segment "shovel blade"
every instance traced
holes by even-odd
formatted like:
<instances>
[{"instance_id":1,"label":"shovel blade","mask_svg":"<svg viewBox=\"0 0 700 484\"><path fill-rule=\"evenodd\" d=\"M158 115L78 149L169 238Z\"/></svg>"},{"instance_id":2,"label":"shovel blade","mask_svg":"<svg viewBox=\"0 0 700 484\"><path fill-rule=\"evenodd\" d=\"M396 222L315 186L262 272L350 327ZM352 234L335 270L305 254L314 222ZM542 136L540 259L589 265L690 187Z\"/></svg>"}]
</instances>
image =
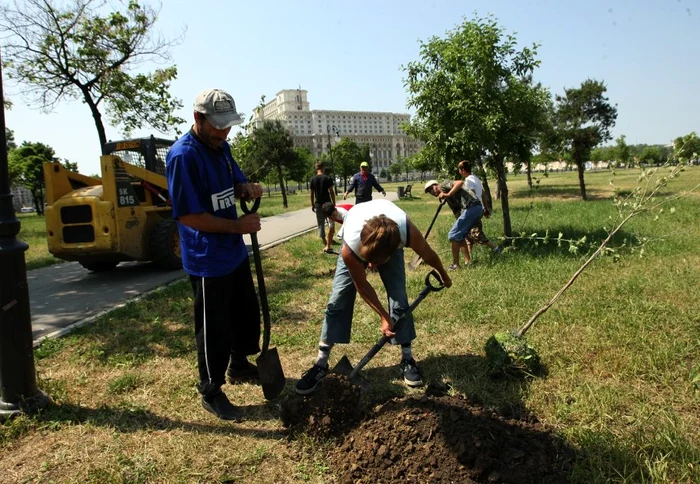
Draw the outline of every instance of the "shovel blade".
<instances>
[{"instance_id":1,"label":"shovel blade","mask_svg":"<svg viewBox=\"0 0 700 484\"><path fill-rule=\"evenodd\" d=\"M264 396L268 400L273 399L280 395L285 386L286 381L278 353L276 348L269 348L267 351L262 353L256 360L257 365Z\"/></svg>"},{"instance_id":2,"label":"shovel blade","mask_svg":"<svg viewBox=\"0 0 700 484\"><path fill-rule=\"evenodd\" d=\"M338 362L331 372L344 375L349 376L353 369L353 367L348 357L344 355Z\"/></svg>"}]
</instances>

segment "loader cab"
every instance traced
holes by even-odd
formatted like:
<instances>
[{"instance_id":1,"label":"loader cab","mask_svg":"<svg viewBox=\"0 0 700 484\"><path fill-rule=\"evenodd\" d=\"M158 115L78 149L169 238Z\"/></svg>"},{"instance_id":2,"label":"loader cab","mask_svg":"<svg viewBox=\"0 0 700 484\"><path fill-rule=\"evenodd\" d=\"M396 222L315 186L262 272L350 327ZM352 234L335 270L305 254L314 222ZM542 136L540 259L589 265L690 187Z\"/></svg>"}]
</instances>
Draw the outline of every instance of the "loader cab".
<instances>
[{"instance_id":1,"label":"loader cab","mask_svg":"<svg viewBox=\"0 0 700 484\"><path fill-rule=\"evenodd\" d=\"M150 136L150 137L107 142L103 148L103 154L117 156L127 163L140 167L163 176L166 176L165 162L167 153L176 140L157 138Z\"/></svg>"}]
</instances>

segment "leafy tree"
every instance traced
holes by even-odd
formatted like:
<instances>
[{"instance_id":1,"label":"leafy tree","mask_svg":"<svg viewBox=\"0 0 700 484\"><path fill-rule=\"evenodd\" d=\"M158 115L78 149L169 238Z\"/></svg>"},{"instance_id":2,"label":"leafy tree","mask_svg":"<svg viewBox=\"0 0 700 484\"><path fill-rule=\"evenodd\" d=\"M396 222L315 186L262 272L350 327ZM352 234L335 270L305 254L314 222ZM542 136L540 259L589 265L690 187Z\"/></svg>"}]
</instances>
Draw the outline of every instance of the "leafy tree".
<instances>
[{"instance_id":1,"label":"leafy tree","mask_svg":"<svg viewBox=\"0 0 700 484\"><path fill-rule=\"evenodd\" d=\"M614 159L619 162L626 166L629 162L630 158L630 151L629 147L626 142L626 136L622 135L616 139L616 145L614 151Z\"/></svg>"},{"instance_id":2,"label":"leafy tree","mask_svg":"<svg viewBox=\"0 0 700 484\"><path fill-rule=\"evenodd\" d=\"M278 119L274 121L265 121L262 126L253 130L252 137L252 144L250 152L250 166L255 168L255 177L251 176L251 180L265 179L268 175L280 185L283 199L283 205L286 209L288 205L284 174L291 166L294 171L297 161L297 155L293 148L293 142L290 134Z\"/></svg>"},{"instance_id":3,"label":"leafy tree","mask_svg":"<svg viewBox=\"0 0 700 484\"><path fill-rule=\"evenodd\" d=\"M257 178L255 173L256 167L252 166L250 161L252 148L253 144L253 140L251 136L247 136L242 132L238 132L233 139L228 140L232 155L241 169L251 181L257 181L261 178Z\"/></svg>"},{"instance_id":4,"label":"leafy tree","mask_svg":"<svg viewBox=\"0 0 700 484\"><path fill-rule=\"evenodd\" d=\"M663 152L661 148L657 146L647 146L642 152L639 158L640 162L649 165L654 165L658 166L664 163L666 159Z\"/></svg>"},{"instance_id":5,"label":"leafy tree","mask_svg":"<svg viewBox=\"0 0 700 484\"><path fill-rule=\"evenodd\" d=\"M293 170L290 170L290 179L301 183L305 183L315 175L315 165L316 159L311 151L304 147L295 147L294 150L296 154L297 162Z\"/></svg>"},{"instance_id":6,"label":"leafy tree","mask_svg":"<svg viewBox=\"0 0 700 484\"><path fill-rule=\"evenodd\" d=\"M694 131L690 133L690 134L676 138L674 141L674 149L677 158L681 158L689 160L696 160L700 154L700 140Z\"/></svg>"},{"instance_id":7,"label":"leafy tree","mask_svg":"<svg viewBox=\"0 0 700 484\"><path fill-rule=\"evenodd\" d=\"M550 96L546 89L532 81L533 70L540 64L536 59L537 45L517 50L517 41L514 35L506 34L492 17L466 21L442 38L433 37L426 43L420 42L420 61L411 62L404 69L407 73L405 84L409 94L409 106L416 107L416 115L407 130L410 135L425 142L426 146L438 152L444 172L455 172L457 163L462 159L477 160L485 154L488 167L496 173L502 208L505 235L510 236L512 231L508 201L505 160L509 157L518 162L526 150L531 150L537 133L544 129Z\"/></svg>"},{"instance_id":8,"label":"leafy tree","mask_svg":"<svg viewBox=\"0 0 700 484\"><path fill-rule=\"evenodd\" d=\"M293 150L295 155L293 160L285 166L285 171L286 179L298 182L299 183L303 183L310 179L313 176L314 172L315 159L311 151L304 147L294 147Z\"/></svg>"},{"instance_id":9,"label":"leafy tree","mask_svg":"<svg viewBox=\"0 0 700 484\"><path fill-rule=\"evenodd\" d=\"M5 128L6 144L6 149L8 153L17 147L14 137L14 133L11 129Z\"/></svg>"},{"instance_id":10,"label":"leafy tree","mask_svg":"<svg viewBox=\"0 0 700 484\"><path fill-rule=\"evenodd\" d=\"M56 4L56 0L24 0L0 7L0 30L8 33L4 46L8 76L26 87L22 94L30 103L40 106L46 112L50 112L62 101L79 100L87 105L92 115L102 150L107 141L102 114L104 108L111 124L120 127L127 136L135 129L148 126L165 133L185 121L173 114L183 103L170 95L169 88L177 76L177 69L174 65L148 73L143 72L143 64L152 61L170 62L168 50L180 40L168 41L152 32L159 12L148 6L142 6L135 0L130 0L124 12L100 13L105 2L101 0L69 0L66 6Z\"/></svg>"},{"instance_id":11,"label":"leafy tree","mask_svg":"<svg viewBox=\"0 0 700 484\"><path fill-rule=\"evenodd\" d=\"M572 159L578 170L579 183L582 200L587 200L584 177L585 165L593 148L611 138L610 130L614 126L617 115L617 109L608 102L608 98L604 96L607 89L603 82L589 79L582 83L580 88L565 89L564 96L556 95L556 112L555 117L557 134L560 141L571 154Z\"/></svg>"},{"instance_id":12,"label":"leafy tree","mask_svg":"<svg viewBox=\"0 0 700 484\"><path fill-rule=\"evenodd\" d=\"M22 145L11 152L8 159L9 171L16 176L10 183L19 184L29 189L33 196L36 212L43 216L44 194L43 162L55 162L59 160L55 157L54 149L42 143L35 143L23 142Z\"/></svg>"},{"instance_id":13,"label":"leafy tree","mask_svg":"<svg viewBox=\"0 0 700 484\"><path fill-rule=\"evenodd\" d=\"M342 177L344 182L344 190L347 191L347 179L359 171L359 164L364 161L362 149L354 140L347 138L342 138L340 142L335 145L332 150L332 154L335 166L335 170L337 175Z\"/></svg>"},{"instance_id":14,"label":"leafy tree","mask_svg":"<svg viewBox=\"0 0 700 484\"><path fill-rule=\"evenodd\" d=\"M395 181L399 181L399 176L403 173L404 169L403 165L404 163L403 161L399 160L397 160L389 166L389 171L391 175L393 175Z\"/></svg>"},{"instance_id":15,"label":"leafy tree","mask_svg":"<svg viewBox=\"0 0 700 484\"><path fill-rule=\"evenodd\" d=\"M76 162L71 162L67 159L63 159L62 161L61 159L61 165L66 169L77 173L78 171L78 163Z\"/></svg>"}]
</instances>

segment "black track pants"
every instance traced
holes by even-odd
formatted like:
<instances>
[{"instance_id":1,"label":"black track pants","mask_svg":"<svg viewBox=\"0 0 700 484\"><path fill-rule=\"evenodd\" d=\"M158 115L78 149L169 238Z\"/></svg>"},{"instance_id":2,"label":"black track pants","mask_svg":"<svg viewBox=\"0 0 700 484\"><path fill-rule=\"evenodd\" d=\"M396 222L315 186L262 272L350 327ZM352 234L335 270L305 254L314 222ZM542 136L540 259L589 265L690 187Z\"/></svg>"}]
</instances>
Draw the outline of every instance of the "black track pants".
<instances>
[{"instance_id":1,"label":"black track pants","mask_svg":"<svg viewBox=\"0 0 700 484\"><path fill-rule=\"evenodd\" d=\"M245 356L259 353L260 323L260 313L258 301L253 283L249 262L245 261L230 274L219 277L203 277L190 276L194 297L195 336L198 355L198 365L200 380L199 390L204 396L214 393L225 383L225 374L231 354Z\"/></svg>"}]
</instances>

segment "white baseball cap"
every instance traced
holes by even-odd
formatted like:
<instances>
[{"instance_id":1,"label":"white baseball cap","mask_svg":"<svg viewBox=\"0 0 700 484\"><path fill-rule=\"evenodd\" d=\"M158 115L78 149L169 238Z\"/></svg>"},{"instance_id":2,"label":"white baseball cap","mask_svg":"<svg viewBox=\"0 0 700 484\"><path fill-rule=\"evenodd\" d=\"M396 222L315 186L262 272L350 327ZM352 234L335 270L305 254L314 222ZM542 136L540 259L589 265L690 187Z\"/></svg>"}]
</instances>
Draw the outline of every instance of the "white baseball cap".
<instances>
[{"instance_id":1,"label":"white baseball cap","mask_svg":"<svg viewBox=\"0 0 700 484\"><path fill-rule=\"evenodd\" d=\"M207 89L198 95L194 104L194 111L204 114L212 126L217 129L222 130L244 122L241 116L236 110L235 102L231 95L224 91L219 89Z\"/></svg>"},{"instance_id":2,"label":"white baseball cap","mask_svg":"<svg viewBox=\"0 0 700 484\"><path fill-rule=\"evenodd\" d=\"M435 180L429 180L425 185L425 193L426 193L430 190L433 185L437 185L439 183Z\"/></svg>"}]
</instances>

